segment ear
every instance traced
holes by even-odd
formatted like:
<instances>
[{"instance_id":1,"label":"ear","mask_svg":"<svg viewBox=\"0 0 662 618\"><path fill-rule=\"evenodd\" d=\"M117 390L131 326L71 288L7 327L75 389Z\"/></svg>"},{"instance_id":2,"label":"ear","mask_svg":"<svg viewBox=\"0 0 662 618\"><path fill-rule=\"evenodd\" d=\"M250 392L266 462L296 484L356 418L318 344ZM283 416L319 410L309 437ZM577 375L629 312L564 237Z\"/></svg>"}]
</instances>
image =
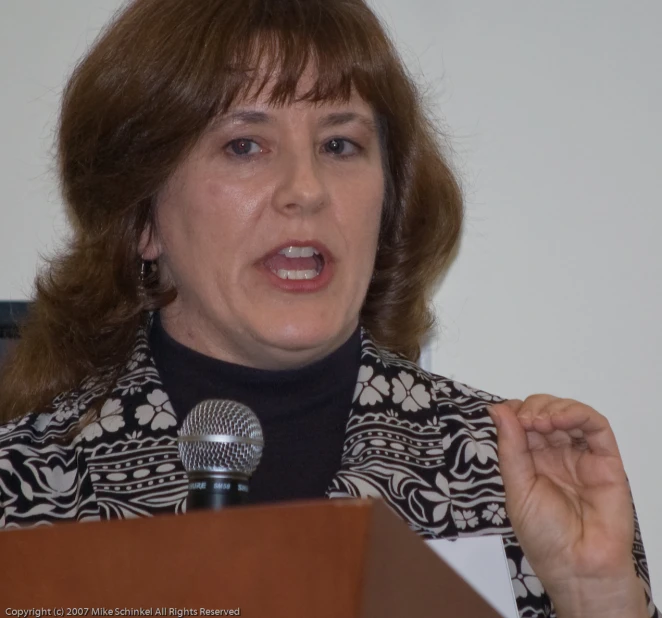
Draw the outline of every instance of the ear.
<instances>
[{"instance_id":1,"label":"ear","mask_svg":"<svg viewBox=\"0 0 662 618\"><path fill-rule=\"evenodd\" d=\"M139 254L143 260L150 261L154 261L158 259L162 252L162 247L157 234L151 223L148 223L142 233L140 239L138 247Z\"/></svg>"}]
</instances>

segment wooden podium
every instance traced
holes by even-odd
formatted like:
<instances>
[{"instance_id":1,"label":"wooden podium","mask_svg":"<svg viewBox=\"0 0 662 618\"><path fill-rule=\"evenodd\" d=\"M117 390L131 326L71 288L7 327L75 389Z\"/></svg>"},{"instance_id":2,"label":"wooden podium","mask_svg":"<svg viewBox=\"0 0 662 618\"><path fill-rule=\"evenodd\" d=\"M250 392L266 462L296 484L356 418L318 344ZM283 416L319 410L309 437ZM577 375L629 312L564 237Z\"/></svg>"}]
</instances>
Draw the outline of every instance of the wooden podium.
<instances>
[{"instance_id":1,"label":"wooden podium","mask_svg":"<svg viewBox=\"0 0 662 618\"><path fill-rule=\"evenodd\" d=\"M220 511L103 522L64 523L53 526L0 532L2 571L0 578L0 608L26 608L63 609L63 615L104 616L164 615L168 616L235 615L264 618L498 618L498 614L380 500L333 499L235 507ZM204 614L200 609L210 610L216 614Z\"/></svg>"}]
</instances>

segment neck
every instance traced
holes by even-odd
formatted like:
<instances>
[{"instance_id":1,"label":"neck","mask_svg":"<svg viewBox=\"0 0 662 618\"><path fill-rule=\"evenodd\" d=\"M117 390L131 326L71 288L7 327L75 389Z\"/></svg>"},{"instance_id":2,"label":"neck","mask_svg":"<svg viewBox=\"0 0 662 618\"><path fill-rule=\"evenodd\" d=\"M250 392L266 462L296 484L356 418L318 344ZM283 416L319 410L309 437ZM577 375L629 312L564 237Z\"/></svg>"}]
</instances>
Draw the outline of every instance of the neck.
<instances>
[{"instance_id":1,"label":"neck","mask_svg":"<svg viewBox=\"0 0 662 618\"><path fill-rule=\"evenodd\" d=\"M173 306L167 306L157 315L164 330L170 338L185 347L208 357L229 363L259 369L278 371L298 369L320 361L342 346L358 328L358 317L332 337L312 337L313 341L273 342L257 333L230 330L222 326L212 325L201 316L196 319L190 316L185 316Z\"/></svg>"}]
</instances>

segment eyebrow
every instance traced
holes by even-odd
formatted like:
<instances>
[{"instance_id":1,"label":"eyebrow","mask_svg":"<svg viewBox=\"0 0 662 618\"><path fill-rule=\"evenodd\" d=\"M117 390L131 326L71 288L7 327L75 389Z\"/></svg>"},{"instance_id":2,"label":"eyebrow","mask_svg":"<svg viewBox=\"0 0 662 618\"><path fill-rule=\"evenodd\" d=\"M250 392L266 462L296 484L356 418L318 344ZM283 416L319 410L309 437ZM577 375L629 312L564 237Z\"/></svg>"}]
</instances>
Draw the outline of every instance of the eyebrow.
<instances>
[{"instance_id":1,"label":"eyebrow","mask_svg":"<svg viewBox=\"0 0 662 618\"><path fill-rule=\"evenodd\" d=\"M331 128L341 126L353 122L357 122L366 128L371 131L376 132L377 128L374 120L364 115L353 112L338 112L328 114L320 119L319 126L323 128ZM249 110L239 110L234 112L227 114L218 119L217 125L222 126L231 123L260 124L274 124L275 118L269 114L264 112Z\"/></svg>"}]
</instances>

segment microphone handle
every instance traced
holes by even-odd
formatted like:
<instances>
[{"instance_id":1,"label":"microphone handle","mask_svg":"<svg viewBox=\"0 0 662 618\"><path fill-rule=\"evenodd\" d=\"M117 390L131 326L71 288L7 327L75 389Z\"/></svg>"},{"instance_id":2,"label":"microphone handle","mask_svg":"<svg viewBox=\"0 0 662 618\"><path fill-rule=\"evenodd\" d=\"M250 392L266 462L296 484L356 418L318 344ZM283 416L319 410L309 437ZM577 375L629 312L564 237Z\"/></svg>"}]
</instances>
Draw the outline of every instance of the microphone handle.
<instances>
[{"instance_id":1,"label":"microphone handle","mask_svg":"<svg viewBox=\"0 0 662 618\"><path fill-rule=\"evenodd\" d=\"M186 505L187 512L206 509L217 510L231 506L246 504L249 490L248 480L225 476L215 476L211 474L207 476L197 476L189 479L187 500Z\"/></svg>"}]
</instances>

